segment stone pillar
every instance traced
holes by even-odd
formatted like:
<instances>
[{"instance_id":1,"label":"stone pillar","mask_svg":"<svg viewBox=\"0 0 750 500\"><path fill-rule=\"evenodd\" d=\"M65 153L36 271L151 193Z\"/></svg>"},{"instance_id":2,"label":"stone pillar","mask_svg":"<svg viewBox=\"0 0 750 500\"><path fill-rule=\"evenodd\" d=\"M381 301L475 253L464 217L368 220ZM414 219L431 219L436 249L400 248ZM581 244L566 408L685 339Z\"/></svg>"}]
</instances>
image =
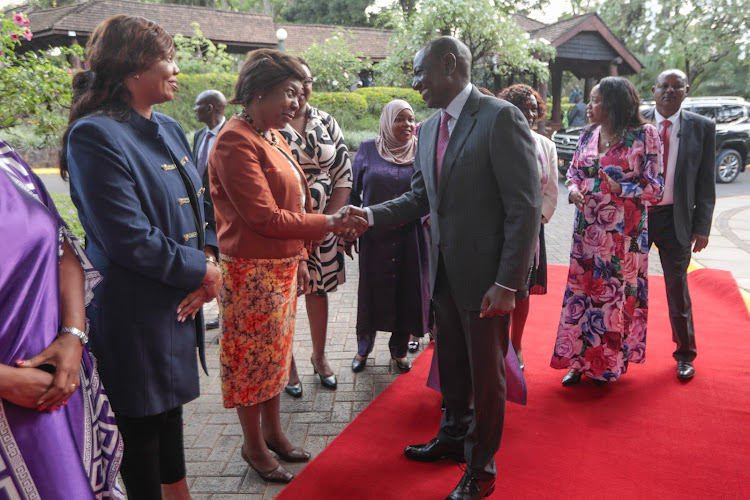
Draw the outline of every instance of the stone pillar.
<instances>
[{"instance_id":1,"label":"stone pillar","mask_svg":"<svg viewBox=\"0 0 750 500\"><path fill-rule=\"evenodd\" d=\"M562 68L553 62L550 66L553 104L550 127L553 131L561 129L562 121L561 105L562 85Z\"/></svg>"}]
</instances>

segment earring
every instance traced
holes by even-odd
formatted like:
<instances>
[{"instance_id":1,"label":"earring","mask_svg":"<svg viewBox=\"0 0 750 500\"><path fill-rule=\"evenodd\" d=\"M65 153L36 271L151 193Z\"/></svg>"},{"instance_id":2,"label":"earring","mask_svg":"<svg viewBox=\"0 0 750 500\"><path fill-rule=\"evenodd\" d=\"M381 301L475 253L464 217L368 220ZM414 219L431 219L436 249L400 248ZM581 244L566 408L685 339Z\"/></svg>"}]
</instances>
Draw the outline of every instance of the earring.
<instances>
[{"instance_id":1,"label":"earring","mask_svg":"<svg viewBox=\"0 0 750 500\"><path fill-rule=\"evenodd\" d=\"M139 79L140 75L135 75L134 77L136 80Z\"/></svg>"},{"instance_id":2,"label":"earring","mask_svg":"<svg viewBox=\"0 0 750 500\"><path fill-rule=\"evenodd\" d=\"M259 100L262 100L262 97L264 96L260 95L258 97Z\"/></svg>"}]
</instances>

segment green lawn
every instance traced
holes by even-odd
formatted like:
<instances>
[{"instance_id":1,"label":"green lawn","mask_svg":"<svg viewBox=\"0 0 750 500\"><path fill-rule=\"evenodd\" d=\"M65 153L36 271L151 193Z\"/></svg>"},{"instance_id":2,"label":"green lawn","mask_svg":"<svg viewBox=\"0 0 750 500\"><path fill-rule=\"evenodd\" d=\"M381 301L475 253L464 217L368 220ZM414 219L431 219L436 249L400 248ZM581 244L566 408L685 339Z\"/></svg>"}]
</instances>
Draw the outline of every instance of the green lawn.
<instances>
[{"instance_id":1,"label":"green lawn","mask_svg":"<svg viewBox=\"0 0 750 500\"><path fill-rule=\"evenodd\" d=\"M59 213L64 220L75 235L83 242L85 234L78 218L77 211L68 194L53 194L52 197Z\"/></svg>"}]
</instances>

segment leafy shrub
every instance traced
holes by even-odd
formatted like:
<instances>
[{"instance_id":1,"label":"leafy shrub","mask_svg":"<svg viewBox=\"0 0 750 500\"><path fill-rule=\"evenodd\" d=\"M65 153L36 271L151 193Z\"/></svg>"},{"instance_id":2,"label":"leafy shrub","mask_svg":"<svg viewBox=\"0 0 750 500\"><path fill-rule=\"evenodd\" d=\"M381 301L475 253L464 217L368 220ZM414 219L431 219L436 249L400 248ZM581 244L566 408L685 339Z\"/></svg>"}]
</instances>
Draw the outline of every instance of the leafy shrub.
<instances>
[{"instance_id":1,"label":"leafy shrub","mask_svg":"<svg viewBox=\"0 0 750 500\"><path fill-rule=\"evenodd\" d=\"M306 50L300 53L310 66L311 72L314 79L316 88L325 91L347 91L351 85L359 80L358 72L372 68L371 61L360 53L353 53L351 49L354 45L353 36L349 31L336 31L332 36L321 43L315 42Z\"/></svg>"},{"instance_id":2,"label":"leafy shrub","mask_svg":"<svg viewBox=\"0 0 750 500\"><path fill-rule=\"evenodd\" d=\"M174 36L174 40L176 53L175 60L181 70L189 74L204 73L224 73L232 71L232 67L236 61L235 57L226 53L227 46L221 43L215 44L210 40L205 38L198 22L192 22L193 36L187 37L179 33Z\"/></svg>"},{"instance_id":3,"label":"leafy shrub","mask_svg":"<svg viewBox=\"0 0 750 500\"><path fill-rule=\"evenodd\" d=\"M361 95L366 99L368 106L368 112L379 116L384 106L389 102L395 99L401 99L407 101L413 108L415 114L429 109L418 92L410 88L386 87L369 87L358 89L354 92Z\"/></svg>"},{"instance_id":4,"label":"leafy shrub","mask_svg":"<svg viewBox=\"0 0 750 500\"><path fill-rule=\"evenodd\" d=\"M368 111L368 103L364 97L356 93L346 92L313 92L309 102L313 106L327 112L339 120L339 114L342 112L348 113L358 119L363 117Z\"/></svg>"},{"instance_id":5,"label":"leafy shrub","mask_svg":"<svg viewBox=\"0 0 750 500\"><path fill-rule=\"evenodd\" d=\"M177 120L188 133L198 130L204 125L197 120L193 111L195 99L202 91L210 89L219 90L229 99L234 95L234 89L237 78L237 74L210 73L206 74L186 74L182 73L177 76L179 90L174 100L153 107L156 111L167 115ZM226 110L226 116L230 117L237 109L229 105Z\"/></svg>"}]
</instances>

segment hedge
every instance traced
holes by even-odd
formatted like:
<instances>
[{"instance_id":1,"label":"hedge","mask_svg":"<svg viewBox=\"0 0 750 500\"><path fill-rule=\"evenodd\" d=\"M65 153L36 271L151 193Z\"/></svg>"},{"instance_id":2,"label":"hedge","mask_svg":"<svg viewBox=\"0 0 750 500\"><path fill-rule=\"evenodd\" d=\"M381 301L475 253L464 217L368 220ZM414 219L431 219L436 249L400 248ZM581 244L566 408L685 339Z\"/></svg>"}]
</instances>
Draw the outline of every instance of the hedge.
<instances>
[{"instance_id":1,"label":"hedge","mask_svg":"<svg viewBox=\"0 0 750 500\"><path fill-rule=\"evenodd\" d=\"M355 93L361 95L366 99L368 106L368 112L375 115L380 116L383 107L389 102L395 99L401 99L407 101L412 107L416 114L422 114L429 109L418 92L410 88L388 87L368 87L356 89Z\"/></svg>"},{"instance_id":2,"label":"hedge","mask_svg":"<svg viewBox=\"0 0 750 500\"><path fill-rule=\"evenodd\" d=\"M174 100L155 106L154 109L177 120L188 134L198 130L204 126L196 118L193 109L196 97L204 90L212 89L221 91L229 100L234 94L234 89L237 78L236 74L181 74L177 75L179 91L175 95ZM225 113L228 118L237 111L236 107L228 106Z\"/></svg>"},{"instance_id":3,"label":"hedge","mask_svg":"<svg viewBox=\"0 0 750 500\"><path fill-rule=\"evenodd\" d=\"M342 111L346 114L350 114L358 119L363 117L368 111L368 103L364 97L355 93L347 92L317 92L313 91L309 102L311 106L318 108L331 114L334 118L338 118L337 116Z\"/></svg>"}]
</instances>

